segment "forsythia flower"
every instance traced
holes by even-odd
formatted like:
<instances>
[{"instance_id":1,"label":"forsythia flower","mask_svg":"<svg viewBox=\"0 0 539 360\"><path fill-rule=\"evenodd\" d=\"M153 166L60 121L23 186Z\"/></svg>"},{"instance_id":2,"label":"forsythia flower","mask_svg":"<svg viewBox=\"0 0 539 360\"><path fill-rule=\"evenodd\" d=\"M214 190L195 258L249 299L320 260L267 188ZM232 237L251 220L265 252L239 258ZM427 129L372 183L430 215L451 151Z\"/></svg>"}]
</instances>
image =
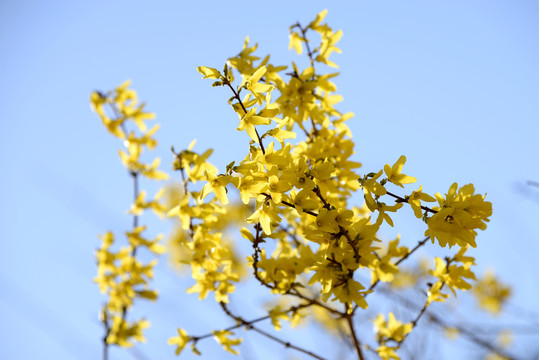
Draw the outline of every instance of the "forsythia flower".
<instances>
[{"instance_id":1,"label":"forsythia flower","mask_svg":"<svg viewBox=\"0 0 539 360\"><path fill-rule=\"evenodd\" d=\"M252 76L245 76L241 85L251 92L255 98L260 102L264 99L262 93L271 91L274 87L271 85L259 83L260 80L267 70L266 66L262 66L262 67L255 71Z\"/></svg>"},{"instance_id":2,"label":"forsythia flower","mask_svg":"<svg viewBox=\"0 0 539 360\"><path fill-rule=\"evenodd\" d=\"M259 222L261 225L263 230L266 235L270 235L274 226L282 221L278 214L277 208L272 200L269 199L262 202L255 212L251 216L246 219L246 221L253 223Z\"/></svg>"},{"instance_id":3,"label":"forsythia flower","mask_svg":"<svg viewBox=\"0 0 539 360\"><path fill-rule=\"evenodd\" d=\"M115 252L112 248L115 239L111 232L107 232L102 238L102 247L97 251L98 273L94 280L102 292L108 295L108 300L102 310L101 320L106 330L105 338L107 343L122 346L133 346L132 341L144 341L143 330L149 326L149 322L145 320L126 322L127 311L131 309L136 298L155 301L158 295L158 291L149 289L149 282L153 276L153 269L158 260L152 260L145 264L136 258L137 250L144 248L155 254L162 254L165 249L159 242L163 235L159 235L152 240L144 238L141 234L147 227L135 225L132 230L126 232L127 245ZM141 156L144 149L153 150L158 142L152 137L160 127L156 124L148 131L145 121L155 118L155 114L144 111L145 103L139 103L136 91L129 89L130 81L126 81L114 90L105 94L98 92L92 93L91 98L92 107L99 116L107 129L111 134L123 140L126 151L119 150L120 159L134 180L136 198L129 211L135 218L135 223L144 210L149 208L162 217L166 208L158 201L165 191L160 189L152 201L145 201L146 191L138 192L138 181L140 177L159 180L168 178L167 174L156 169L161 161L156 157L151 164L142 163ZM136 129L128 132L127 128L132 123ZM115 119L108 117L106 106L108 106L108 112L114 115Z\"/></svg>"},{"instance_id":4,"label":"forsythia flower","mask_svg":"<svg viewBox=\"0 0 539 360\"><path fill-rule=\"evenodd\" d=\"M403 154L392 167L388 164L384 165L384 170L388 178L388 181L393 183L401 187L405 187L402 185L416 182L416 178L406 175L401 173L403 166L406 161L406 158Z\"/></svg>"},{"instance_id":5,"label":"forsythia flower","mask_svg":"<svg viewBox=\"0 0 539 360\"><path fill-rule=\"evenodd\" d=\"M231 346L236 346L242 343L242 338L234 339L227 337L234 334L230 331L225 330L221 330L219 331L213 331L214 336L215 340L225 348L225 350L233 354L237 355L240 353L236 350L231 348L233 347Z\"/></svg>"},{"instance_id":6,"label":"forsythia flower","mask_svg":"<svg viewBox=\"0 0 539 360\"><path fill-rule=\"evenodd\" d=\"M477 235L475 229L486 230L488 219L492 214L492 203L484 201L485 195L474 194L474 188L472 184L465 185L458 190L458 183L453 183L444 199L439 192L435 195L440 207L433 208L437 213L427 219L428 228L425 232L425 236L430 236L433 242L436 238L441 246L445 247L448 243L450 248L454 245L464 246L468 244L476 248L475 236Z\"/></svg>"},{"instance_id":7,"label":"forsythia flower","mask_svg":"<svg viewBox=\"0 0 539 360\"><path fill-rule=\"evenodd\" d=\"M383 315L379 314L375 320L373 321L376 333L377 332L379 341L389 340L393 340L398 342L403 340L407 334L411 332L412 328L412 324L404 324L396 319L393 313L391 311L388 316L388 320L386 321Z\"/></svg>"},{"instance_id":8,"label":"forsythia flower","mask_svg":"<svg viewBox=\"0 0 539 360\"><path fill-rule=\"evenodd\" d=\"M221 75L219 71L216 69L204 66L199 66L201 67L197 67L197 71L198 71L203 75L204 75L203 79L209 78L212 79L219 79Z\"/></svg>"},{"instance_id":9,"label":"forsythia flower","mask_svg":"<svg viewBox=\"0 0 539 360\"><path fill-rule=\"evenodd\" d=\"M303 51L303 47L302 44L303 40L299 34L295 32L291 32L289 36L289 49L294 49L297 53L297 54L301 55Z\"/></svg>"},{"instance_id":10,"label":"forsythia flower","mask_svg":"<svg viewBox=\"0 0 539 360\"><path fill-rule=\"evenodd\" d=\"M203 188L200 195L200 199L204 199L210 192L214 192L215 195L223 205L228 204L228 201L226 185L229 183L234 183L238 188L239 184L239 178L234 178L230 176L216 176L216 174L208 170L204 172L207 183Z\"/></svg>"},{"instance_id":11,"label":"forsythia flower","mask_svg":"<svg viewBox=\"0 0 539 360\"><path fill-rule=\"evenodd\" d=\"M110 333L107 339L107 343L114 344L124 347L132 347L133 343L129 340L135 340L141 342L145 342L145 338L142 333L145 328L149 327L149 321L142 320L135 322L129 324L119 316L114 316L113 321Z\"/></svg>"},{"instance_id":12,"label":"forsythia flower","mask_svg":"<svg viewBox=\"0 0 539 360\"><path fill-rule=\"evenodd\" d=\"M493 271L489 271L480 279L472 290L479 303L480 306L493 314L500 314L503 305L507 303L511 295L511 288L508 286L500 282L496 277Z\"/></svg>"},{"instance_id":13,"label":"forsythia flower","mask_svg":"<svg viewBox=\"0 0 539 360\"><path fill-rule=\"evenodd\" d=\"M364 177L359 179L359 182L364 191L364 195L366 203L370 211L374 211L377 207L376 202L372 194L374 194L378 197L384 195L388 192L387 191L384 186L376 180L383 174L382 170L375 174L371 173Z\"/></svg>"},{"instance_id":14,"label":"forsythia flower","mask_svg":"<svg viewBox=\"0 0 539 360\"><path fill-rule=\"evenodd\" d=\"M168 343L170 345L175 345L177 346L175 352L176 355L178 355L182 352L186 345L190 340L190 338L187 333L184 329L177 329L178 335L174 337L169 338Z\"/></svg>"},{"instance_id":15,"label":"forsythia flower","mask_svg":"<svg viewBox=\"0 0 539 360\"><path fill-rule=\"evenodd\" d=\"M433 202L436 201L434 198L429 195L422 192L422 185L420 185L419 189L412 192L411 195L407 197L408 202L412 208L416 217L418 218L422 218L421 203L421 201L429 202Z\"/></svg>"},{"instance_id":16,"label":"forsythia flower","mask_svg":"<svg viewBox=\"0 0 539 360\"><path fill-rule=\"evenodd\" d=\"M400 234L396 239L390 242L387 251L385 255L379 256L373 261L371 266L375 269L372 273L372 278L371 283L374 283L379 280L385 282L389 282L393 281L395 275L399 273L399 270L397 266L391 262L391 259L395 257L401 257L407 254L409 250L403 246L399 247Z\"/></svg>"},{"instance_id":17,"label":"forsythia flower","mask_svg":"<svg viewBox=\"0 0 539 360\"><path fill-rule=\"evenodd\" d=\"M245 130L249 136L253 141L258 142L258 137L255 129L255 125L268 125L272 122L269 118L257 115L256 114L256 108L252 108L245 114L241 118L240 123L237 129L241 131Z\"/></svg>"}]
</instances>

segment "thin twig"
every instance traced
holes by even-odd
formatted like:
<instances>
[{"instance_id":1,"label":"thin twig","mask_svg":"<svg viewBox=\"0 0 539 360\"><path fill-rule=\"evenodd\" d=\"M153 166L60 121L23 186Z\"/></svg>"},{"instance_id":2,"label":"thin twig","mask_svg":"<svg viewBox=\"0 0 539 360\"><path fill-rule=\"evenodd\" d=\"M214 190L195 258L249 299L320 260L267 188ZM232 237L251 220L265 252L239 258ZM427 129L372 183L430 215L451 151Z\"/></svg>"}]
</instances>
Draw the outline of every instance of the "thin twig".
<instances>
[{"instance_id":1,"label":"thin twig","mask_svg":"<svg viewBox=\"0 0 539 360\"><path fill-rule=\"evenodd\" d=\"M247 115L247 111L240 97L239 98L239 93L234 89L230 83L231 82L226 81L225 83L232 91L234 95L234 96L242 108L244 112L244 117L246 113ZM255 132L257 136L259 144L261 148L263 154L265 155L265 149L261 138L255 126Z\"/></svg>"},{"instance_id":2,"label":"thin twig","mask_svg":"<svg viewBox=\"0 0 539 360\"><path fill-rule=\"evenodd\" d=\"M386 194L393 197L397 199L396 203L408 203L408 199L402 197L387 191ZM439 211L437 211L425 206L421 206L421 209L431 213L435 214Z\"/></svg>"},{"instance_id":3,"label":"thin twig","mask_svg":"<svg viewBox=\"0 0 539 360\"><path fill-rule=\"evenodd\" d=\"M426 243L430 238L430 236L428 236L424 239L420 241L419 241L417 245L409 252L396 262L395 265L398 265L405 260L410 256L418 249Z\"/></svg>"},{"instance_id":4,"label":"thin twig","mask_svg":"<svg viewBox=\"0 0 539 360\"><path fill-rule=\"evenodd\" d=\"M264 286L268 288L273 290L277 289L277 284L273 285L268 283L261 278L259 272L258 266L260 249L258 245L264 241L260 238L261 234L261 227L258 222L255 226L256 233L255 234L255 239L253 243L253 247L254 251L253 256L253 273L256 279ZM282 295L289 295L297 297L308 302L308 305L315 305L321 307L330 312L340 316L344 314L322 303L315 299L310 298L300 293L292 284L286 291L282 292Z\"/></svg>"},{"instance_id":5,"label":"thin twig","mask_svg":"<svg viewBox=\"0 0 539 360\"><path fill-rule=\"evenodd\" d=\"M232 314L225 303L221 302L220 304L224 312L230 317L237 321L241 326L245 325L248 329L253 330L286 347L286 348L290 348L303 353L312 357L319 360L324 360L326 359L310 351L295 345L287 341L281 339L269 333L254 326L252 321L250 322L243 319L242 317Z\"/></svg>"},{"instance_id":6,"label":"thin twig","mask_svg":"<svg viewBox=\"0 0 539 360\"><path fill-rule=\"evenodd\" d=\"M346 318L348 325L349 326L355 348L358 355L358 359L360 360L364 360L364 357L359 340L357 337L353 322L353 314L346 314ZM345 307L347 306L345 303Z\"/></svg>"}]
</instances>

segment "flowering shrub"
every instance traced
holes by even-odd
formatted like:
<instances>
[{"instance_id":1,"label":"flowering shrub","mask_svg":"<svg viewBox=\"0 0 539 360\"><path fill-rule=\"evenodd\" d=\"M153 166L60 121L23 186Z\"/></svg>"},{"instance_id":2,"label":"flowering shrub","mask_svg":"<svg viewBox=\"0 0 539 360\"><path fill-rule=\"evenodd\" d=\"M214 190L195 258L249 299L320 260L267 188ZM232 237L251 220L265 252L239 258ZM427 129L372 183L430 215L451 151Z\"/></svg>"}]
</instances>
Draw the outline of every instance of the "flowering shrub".
<instances>
[{"instance_id":1,"label":"flowering shrub","mask_svg":"<svg viewBox=\"0 0 539 360\"><path fill-rule=\"evenodd\" d=\"M116 250L116 237L108 231L102 238L102 246L97 252L98 274L95 280L108 299L102 310L105 357L109 345L129 346L144 339L143 331L149 324L148 320L128 321L127 316L136 299L143 298L155 301L159 295L150 286L156 259L144 264L138 258L140 250L159 255L166 251L159 238L147 239L142 235L146 227L139 224L139 218L148 208L161 216L179 218L179 225L170 238L168 250L173 261L188 266L195 284L186 290L202 299L210 295L236 325L200 336L192 336L182 327L168 341L179 355L189 343L193 352L200 354L199 341L212 336L229 352L237 354L242 340L234 330L244 327L319 360L321 356L259 328L256 323L268 320L279 331L282 320L295 324L309 318L321 324L331 333L344 335L361 360L370 352L384 359L399 359L398 351L434 302L443 302L459 291L470 290L476 277L473 271L474 258L466 254L470 247L477 247L477 230L485 230L492 212L492 205L469 184L460 186L456 183L436 194L423 193L422 186L409 187L418 180L403 172L406 160L404 155L380 169L361 171L361 164L354 159L354 139L346 123L354 114L341 112L334 107L343 99L332 81L339 73L322 71L338 67L329 57L342 51L336 46L342 34L323 22L327 11L322 11L306 26L297 23L290 27L290 48L308 57L309 66L302 70L293 62L290 67L271 64L269 55L262 58L256 55L257 46L246 40L240 53L228 59L222 70L202 65L196 69L215 86L230 90L229 104L238 117L237 130L246 132L246 155L220 170L208 161L212 151L196 152L192 142L187 149L177 152L173 149L173 167L182 183L171 208L163 204L164 187L151 201L139 187L139 179L165 180L169 176L158 169L160 160L142 163L140 154L158 145L154 137L158 124L149 129L145 123L155 117L146 111L127 82L107 94L95 92L91 95L92 106L109 132L123 141L125 148L118 153L134 182L134 198L130 213L133 217L133 228L127 232L125 245ZM354 317L369 307L370 294L379 291L405 294L410 288L423 289L425 295L413 318L397 318L394 313L380 314L372 320L375 336L360 334L356 329ZM237 283L248 279L250 275L279 299L262 317L252 320L231 312L227 305ZM384 223L393 227L396 213L410 211L425 227L424 238L408 246L398 238L387 243L381 241L380 228ZM492 311L499 311L511 292L490 276L478 284L483 290L477 293L480 303ZM430 244L444 249L447 255L413 269L401 267L417 250ZM249 244L252 250L245 263L233 244L240 241ZM501 347L491 346L488 351L506 357ZM364 203L360 204L352 196L363 192ZM442 319L430 314L431 319L445 326ZM230 239L231 228L240 236Z\"/></svg>"}]
</instances>

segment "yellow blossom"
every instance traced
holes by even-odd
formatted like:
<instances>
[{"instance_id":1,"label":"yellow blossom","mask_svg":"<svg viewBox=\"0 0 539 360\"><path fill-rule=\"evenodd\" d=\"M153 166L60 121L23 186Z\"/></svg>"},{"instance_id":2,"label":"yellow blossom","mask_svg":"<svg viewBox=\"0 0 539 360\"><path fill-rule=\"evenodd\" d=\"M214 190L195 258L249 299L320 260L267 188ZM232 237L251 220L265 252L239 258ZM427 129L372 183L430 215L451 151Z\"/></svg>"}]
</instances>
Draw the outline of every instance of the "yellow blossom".
<instances>
[{"instance_id":1,"label":"yellow blossom","mask_svg":"<svg viewBox=\"0 0 539 360\"><path fill-rule=\"evenodd\" d=\"M170 345L175 345L177 346L175 352L177 356L181 353L186 345L190 340L191 339L188 335L186 331L183 329L178 328L177 330L178 334L177 336L169 338L168 343Z\"/></svg>"},{"instance_id":2,"label":"yellow blossom","mask_svg":"<svg viewBox=\"0 0 539 360\"><path fill-rule=\"evenodd\" d=\"M433 202L436 201L434 198L429 195L422 192L422 186L421 184L418 190L414 190L409 197L407 197L408 202L412 208L416 217L418 218L422 218L421 203L421 201L429 202Z\"/></svg>"},{"instance_id":3,"label":"yellow blossom","mask_svg":"<svg viewBox=\"0 0 539 360\"><path fill-rule=\"evenodd\" d=\"M401 173L403 166L406 161L406 158L403 154L392 167L388 164L384 165L384 170L388 178L388 181L393 183L401 187L405 187L402 185L416 182L416 178L406 175Z\"/></svg>"},{"instance_id":4,"label":"yellow blossom","mask_svg":"<svg viewBox=\"0 0 539 360\"><path fill-rule=\"evenodd\" d=\"M230 331L226 330L222 330L218 331L214 331L212 332L216 341L224 347L226 351L238 356L239 352L238 351L232 348L232 346L236 346L240 344L241 344L242 340L241 338L234 339L229 337L229 336L234 334Z\"/></svg>"}]
</instances>

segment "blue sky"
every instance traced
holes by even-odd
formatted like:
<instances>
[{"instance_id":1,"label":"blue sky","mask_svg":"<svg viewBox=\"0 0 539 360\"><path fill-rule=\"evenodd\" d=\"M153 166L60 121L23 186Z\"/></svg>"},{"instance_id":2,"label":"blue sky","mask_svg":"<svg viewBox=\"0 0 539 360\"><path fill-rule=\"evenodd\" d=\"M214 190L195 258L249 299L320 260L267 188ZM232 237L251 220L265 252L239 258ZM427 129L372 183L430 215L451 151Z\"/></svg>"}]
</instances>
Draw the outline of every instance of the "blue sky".
<instances>
[{"instance_id":1,"label":"blue sky","mask_svg":"<svg viewBox=\"0 0 539 360\"><path fill-rule=\"evenodd\" d=\"M259 45L260 54L272 53L273 63L287 65L300 58L288 48L288 26L299 20L306 24L318 12L327 7L329 25L344 32L340 47L344 53L331 57L340 67L341 76L335 81L344 100L338 109L357 114L349 123L356 140L356 159L363 163L365 173L375 170L405 154L407 173L416 177L428 193L446 192L452 182L471 183L493 203L494 214L487 230L480 234L475 252L479 271L492 266L504 281L515 284L515 304L534 310L539 294L536 265L539 249L537 221L539 190L525 186L527 180L539 181L537 126L539 115L539 5L537 1L359 1L329 5L324 1L253 3L143 1L3 1L0 5L0 115L2 126L0 190L4 188L0 235L4 249L0 256L0 307L4 322L0 344L6 358L96 359L100 354L101 329L95 317L102 299L91 279L95 273L93 251L99 244L96 234L111 230L119 232L129 229L131 220L125 215L131 196L129 179L116 154L120 144L107 134L88 104L91 90L108 90L129 78L160 123L158 155L163 158L163 168L169 170L171 144L180 149L197 137L197 149L215 148L213 163L222 168L231 161L243 158L247 135L235 131L237 118L226 105L227 91L213 88L194 70L200 65L221 68L226 58L239 52L246 35ZM163 258L158 284L164 299L157 312L150 303L141 305L140 312L151 311L155 329L148 336L150 344L139 348L153 358L172 358L172 349L158 342L180 326L203 332L211 326L211 318L201 319L192 314L201 308L213 317L209 303L198 304L194 296L182 295L189 283L170 274ZM411 217L396 223L411 245L422 235L422 227L410 224ZM115 359L133 358L133 353L113 352ZM208 341L209 354L222 354ZM156 186L142 185L152 193ZM263 359L265 350L259 350L258 358Z\"/></svg>"}]
</instances>

